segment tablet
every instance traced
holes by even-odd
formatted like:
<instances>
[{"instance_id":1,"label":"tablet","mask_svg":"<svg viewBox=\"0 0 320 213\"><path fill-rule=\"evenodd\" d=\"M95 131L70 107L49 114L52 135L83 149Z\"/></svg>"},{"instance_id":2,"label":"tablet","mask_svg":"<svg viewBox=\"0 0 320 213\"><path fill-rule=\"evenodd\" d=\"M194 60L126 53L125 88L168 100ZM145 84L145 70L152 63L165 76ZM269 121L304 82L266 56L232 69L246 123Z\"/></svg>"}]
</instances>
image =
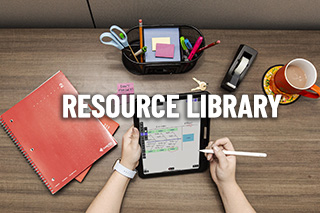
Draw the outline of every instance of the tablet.
<instances>
[{"instance_id":1,"label":"tablet","mask_svg":"<svg viewBox=\"0 0 320 213\"><path fill-rule=\"evenodd\" d=\"M193 112L200 112L201 95L205 95L207 104L208 92L196 92L198 93L191 93L179 94L179 100L174 100L173 103L176 104L176 108L174 112L178 112L181 116L178 118L166 118L166 115L162 118L137 118L136 112L134 118L134 126L139 129L140 133L139 141L142 149L142 153L140 158L139 165L137 168L139 176L143 178L159 176L180 174L187 173L200 172L206 170L207 166L207 161L203 153L200 154L199 149L203 149L207 146L209 138L210 118L187 118L187 95L192 94L193 96L192 102L193 106ZM164 103L158 103L157 110L166 109L166 102Z\"/></svg>"}]
</instances>

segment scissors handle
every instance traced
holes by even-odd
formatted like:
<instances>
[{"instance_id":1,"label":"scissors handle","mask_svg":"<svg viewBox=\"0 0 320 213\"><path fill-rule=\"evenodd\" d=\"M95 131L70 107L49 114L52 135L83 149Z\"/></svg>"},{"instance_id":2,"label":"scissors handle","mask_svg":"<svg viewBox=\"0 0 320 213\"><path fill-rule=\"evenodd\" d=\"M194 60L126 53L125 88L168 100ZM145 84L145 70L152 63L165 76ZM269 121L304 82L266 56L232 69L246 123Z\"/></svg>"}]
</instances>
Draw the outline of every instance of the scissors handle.
<instances>
[{"instance_id":1,"label":"scissors handle","mask_svg":"<svg viewBox=\"0 0 320 213\"><path fill-rule=\"evenodd\" d=\"M110 45L114 46L119 49L122 50L124 48L121 43L114 38L113 34L112 34L108 32L104 32L106 33L102 33L100 36L100 39L101 43L108 45ZM102 40L105 38L106 38L106 37L111 39L111 40L107 42Z\"/></svg>"},{"instance_id":2,"label":"scissors handle","mask_svg":"<svg viewBox=\"0 0 320 213\"><path fill-rule=\"evenodd\" d=\"M129 46L127 36L125 32L118 26L117 25L113 25L110 27L110 31L113 35L124 47L128 47ZM115 29L121 32L122 34L123 32L124 38L121 38L114 32L114 28Z\"/></svg>"}]
</instances>

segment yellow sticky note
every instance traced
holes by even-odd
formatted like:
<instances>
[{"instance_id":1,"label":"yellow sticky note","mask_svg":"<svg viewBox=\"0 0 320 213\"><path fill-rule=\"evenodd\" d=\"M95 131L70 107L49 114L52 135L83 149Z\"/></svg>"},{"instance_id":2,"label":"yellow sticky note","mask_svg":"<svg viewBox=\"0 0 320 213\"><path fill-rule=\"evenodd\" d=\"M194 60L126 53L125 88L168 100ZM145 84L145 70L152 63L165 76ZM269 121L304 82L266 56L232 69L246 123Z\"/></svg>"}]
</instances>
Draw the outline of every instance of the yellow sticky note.
<instances>
[{"instance_id":1,"label":"yellow sticky note","mask_svg":"<svg viewBox=\"0 0 320 213\"><path fill-rule=\"evenodd\" d=\"M152 39L152 51L156 51L156 44L159 43L166 44L170 44L170 37L155 37L153 38Z\"/></svg>"}]
</instances>

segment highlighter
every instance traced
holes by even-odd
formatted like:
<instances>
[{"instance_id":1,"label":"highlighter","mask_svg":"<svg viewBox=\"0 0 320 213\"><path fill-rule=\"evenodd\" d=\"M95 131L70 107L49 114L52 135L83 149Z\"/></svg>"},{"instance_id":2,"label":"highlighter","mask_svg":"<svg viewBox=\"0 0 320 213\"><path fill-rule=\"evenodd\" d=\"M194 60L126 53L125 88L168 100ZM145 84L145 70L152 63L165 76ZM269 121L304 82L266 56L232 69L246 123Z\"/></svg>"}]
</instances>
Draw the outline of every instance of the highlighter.
<instances>
[{"instance_id":1,"label":"highlighter","mask_svg":"<svg viewBox=\"0 0 320 213\"><path fill-rule=\"evenodd\" d=\"M197 40L189 56L188 55L188 60L192 60L192 59L194 56L196 52L200 46L203 40L203 37L200 36Z\"/></svg>"},{"instance_id":2,"label":"highlighter","mask_svg":"<svg viewBox=\"0 0 320 213\"><path fill-rule=\"evenodd\" d=\"M189 54L189 53L188 49L185 44L185 39L182 35L182 37L180 37L180 41L182 48L187 54L188 56Z\"/></svg>"},{"instance_id":3,"label":"highlighter","mask_svg":"<svg viewBox=\"0 0 320 213\"><path fill-rule=\"evenodd\" d=\"M185 39L185 43L186 47L190 50L192 50L193 46L192 48L192 45L188 39Z\"/></svg>"}]
</instances>

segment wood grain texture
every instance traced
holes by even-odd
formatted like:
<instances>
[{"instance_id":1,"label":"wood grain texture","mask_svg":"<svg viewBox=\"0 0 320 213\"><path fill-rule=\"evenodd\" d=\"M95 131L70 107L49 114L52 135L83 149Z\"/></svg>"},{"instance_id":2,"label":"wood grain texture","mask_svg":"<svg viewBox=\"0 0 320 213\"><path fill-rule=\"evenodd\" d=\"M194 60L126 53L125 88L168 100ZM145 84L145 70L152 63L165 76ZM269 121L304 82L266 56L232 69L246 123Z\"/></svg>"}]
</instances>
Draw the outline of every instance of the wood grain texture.
<instances>
[{"instance_id":1,"label":"wood grain texture","mask_svg":"<svg viewBox=\"0 0 320 213\"><path fill-rule=\"evenodd\" d=\"M234 94L239 97L243 94L263 94L261 87L262 76L267 68L275 64L285 63L294 58L301 57L308 59L318 68L320 67L320 31L260 31L238 30L202 30L207 42L220 39L223 43L207 50L194 69L188 73L180 75L148 76L136 76L126 71L121 61L121 53L116 48L100 44L98 37L105 30L55 29L1 29L0 37L0 114L4 113L57 71L61 69L78 91L83 94L101 94L106 95L116 93L117 83L134 82L136 94L165 94L185 92L196 86L192 76L209 83L208 92L221 95L228 93L220 88L220 84L240 44L244 43L256 49L260 53L244 80ZM237 150L267 152L269 157L265 159L237 157L237 181L251 203L258 212L319 212L320 202L320 146L319 135L320 101L301 97L296 103L278 108L279 117L275 119L211 119L211 140L229 136ZM119 118L115 120L120 123L120 128L115 136L119 143L118 147L99 160L93 167L82 184L73 181L56 194L52 196L4 132L0 130L0 212L84 212L110 176L113 163L121 154L121 137L132 123L132 119ZM223 207L217 190L207 171L203 173L148 179L135 178L130 184L126 193L122 207L122 212L224 212Z\"/></svg>"}]
</instances>

